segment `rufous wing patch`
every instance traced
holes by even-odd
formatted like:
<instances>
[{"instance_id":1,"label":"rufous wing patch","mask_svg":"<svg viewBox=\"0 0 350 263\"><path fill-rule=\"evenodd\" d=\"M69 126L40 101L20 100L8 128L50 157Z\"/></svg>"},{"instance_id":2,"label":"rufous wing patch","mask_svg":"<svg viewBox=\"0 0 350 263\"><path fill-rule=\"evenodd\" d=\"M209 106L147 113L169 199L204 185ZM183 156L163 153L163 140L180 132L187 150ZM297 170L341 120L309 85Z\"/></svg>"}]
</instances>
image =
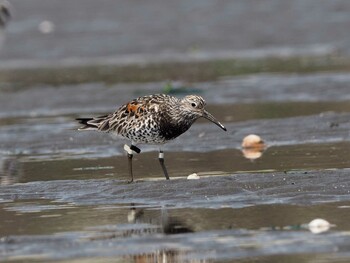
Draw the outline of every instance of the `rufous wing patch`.
<instances>
[{"instance_id":1,"label":"rufous wing patch","mask_svg":"<svg viewBox=\"0 0 350 263\"><path fill-rule=\"evenodd\" d=\"M138 109L139 105L135 104L137 105L130 103L128 103L127 106L127 111L130 112L136 113L137 109Z\"/></svg>"},{"instance_id":2,"label":"rufous wing patch","mask_svg":"<svg viewBox=\"0 0 350 263\"><path fill-rule=\"evenodd\" d=\"M132 116L134 115L138 117L140 117L140 115L142 115L145 111L145 106L141 104L128 103L127 106L127 110Z\"/></svg>"}]
</instances>

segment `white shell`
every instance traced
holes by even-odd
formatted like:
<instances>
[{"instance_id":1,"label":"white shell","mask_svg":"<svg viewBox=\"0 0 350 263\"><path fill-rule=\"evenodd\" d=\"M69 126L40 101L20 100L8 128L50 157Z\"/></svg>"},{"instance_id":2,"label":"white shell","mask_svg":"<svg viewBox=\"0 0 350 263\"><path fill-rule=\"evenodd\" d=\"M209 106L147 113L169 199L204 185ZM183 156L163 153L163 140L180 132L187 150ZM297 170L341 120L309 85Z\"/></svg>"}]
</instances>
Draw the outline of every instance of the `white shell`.
<instances>
[{"instance_id":1,"label":"white shell","mask_svg":"<svg viewBox=\"0 0 350 263\"><path fill-rule=\"evenodd\" d=\"M311 221L308 225L309 230L313 233L317 234L328 231L333 225L332 225L327 221L323 219L318 218Z\"/></svg>"},{"instance_id":2,"label":"white shell","mask_svg":"<svg viewBox=\"0 0 350 263\"><path fill-rule=\"evenodd\" d=\"M200 179L200 177L195 173L188 175L187 179L189 180L193 180Z\"/></svg>"}]
</instances>

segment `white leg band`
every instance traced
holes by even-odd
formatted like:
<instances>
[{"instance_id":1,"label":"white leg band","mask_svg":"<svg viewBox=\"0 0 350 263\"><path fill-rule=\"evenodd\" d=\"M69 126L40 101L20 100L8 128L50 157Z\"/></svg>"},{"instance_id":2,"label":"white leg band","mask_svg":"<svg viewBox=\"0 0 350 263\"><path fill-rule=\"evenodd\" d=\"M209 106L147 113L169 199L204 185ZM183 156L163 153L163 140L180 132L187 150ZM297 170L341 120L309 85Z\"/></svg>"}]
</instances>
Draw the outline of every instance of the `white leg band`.
<instances>
[{"instance_id":1,"label":"white leg band","mask_svg":"<svg viewBox=\"0 0 350 263\"><path fill-rule=\"evenodd\" d=\"M164 159L164 152L159 152L159 159Z\"/></svg>"},{"instance_id":2,"label":"white leg band","mask_svg":"<svg viewBox=\"0 0 350 263\"><path fill-rule=\"evenodd\" d=\"M124 149L128 154L132 155L133 153L133 152L127 144L124 145Z\"/></svg>"}]
</instances>

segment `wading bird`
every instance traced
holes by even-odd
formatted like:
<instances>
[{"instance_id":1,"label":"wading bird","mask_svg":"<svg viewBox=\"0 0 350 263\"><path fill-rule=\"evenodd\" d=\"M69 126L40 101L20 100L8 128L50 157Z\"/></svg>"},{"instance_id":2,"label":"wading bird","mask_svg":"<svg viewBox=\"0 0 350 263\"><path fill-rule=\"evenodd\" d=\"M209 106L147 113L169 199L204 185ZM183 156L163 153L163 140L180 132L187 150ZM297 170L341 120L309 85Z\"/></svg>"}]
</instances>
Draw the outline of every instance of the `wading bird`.
<instances>
[{"instance_id":1,"label":"wading bird","mask_svg":"<svg viewBox=\"0 0 350 263\"><path fill-rule=\"evenodd\" d=\"M127 153L129 166L129 172L132 179L128 182L133 182L132 160L134 151L139 154L141 150L135 145L140 144L159 144L159 161L166 179L169 179L168 173L164 163L164 153L161 146L169 141L174 139L188 130L191 126L198 118L203 117L214 123L226 132L226 128L209 113L205 109L206 103L202 97L195 95L188 95L181 99L172 96L161 94L156 94L137 98L123 105L113 113L107 115L94 118L78 118L79 123L84 125L77 130L94 130L112 133L127 139L131 141L131 146L124 145L124 149Z\"/></svg>"}]
</instances>

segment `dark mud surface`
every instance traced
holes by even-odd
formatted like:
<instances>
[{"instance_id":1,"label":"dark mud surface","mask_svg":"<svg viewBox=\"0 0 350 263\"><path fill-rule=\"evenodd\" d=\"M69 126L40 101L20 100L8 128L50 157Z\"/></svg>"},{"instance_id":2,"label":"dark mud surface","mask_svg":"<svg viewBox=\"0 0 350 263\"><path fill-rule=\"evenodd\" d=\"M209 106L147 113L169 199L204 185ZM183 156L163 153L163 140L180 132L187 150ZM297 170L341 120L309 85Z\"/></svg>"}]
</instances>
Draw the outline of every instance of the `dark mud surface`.
<instances>
[{"instance_id":1,"label":"dark mud surface","mask_svg":"<svg viewBox=\"0 0 350 263\"><path fill-rule=\"evenodd\" d=\"M302 254L337 252L331 259L346 256L350 245L348 214L350 201L349 182L349 169L279 173L244 173L222 176L210 176L196 180L177 179L169 181L140 181L134 184L126 184L122 181L113 179L57 180L16 184L6 187L2 187L0 212L3 222L0 230L3 234L0 244L0 252L3 258L10 260L34 260L103 257L152 258L163 254L169 261L174 257L179 260L239 259L269 255ZM336 225L329 233L315 235L308 230L307 223L317 217L326 218Z\"/></svg>"},{"instance_id":2,"label":"dark mud surface","mask_svg":"<svg viewBox=\"0 0 350 263\"><path fill-rule=\"evenodd\" d=\"M97 83L54 87L42 86L14 89L4 87L0 89L0 213L0 260L14 262L44 262L48 260L64 262L154 262L165 261L216 262L230 260L241 262L279 262L286 260L293 262L345 262L349 259L350 237L349 211L350 205L350 116L349 91L350 79L345 72L302 75L258 75L225 79L203 83L174 83L171 91L180 96L190 93L200 94L207 100L208 108L229 129L226 133L204 120L200 120L185 134L165 147L165 156L171 180L164 180L157 158L157 147L141 145L142 153L134 158L135 183L127 185L128 173L127 161L122 148L124 142L103 134L92 132L78 132L74 118L107 113L131 98L146 94L165 92L166 83L104 85ZM259 134L266 143L265 151L249 153L241 150L242 137L252 133ZM307 224L316 217L328 220L333 227L317 235ZM197 173L201 179L188 181L187 175Z\"/></svg>"}]
</instances>

